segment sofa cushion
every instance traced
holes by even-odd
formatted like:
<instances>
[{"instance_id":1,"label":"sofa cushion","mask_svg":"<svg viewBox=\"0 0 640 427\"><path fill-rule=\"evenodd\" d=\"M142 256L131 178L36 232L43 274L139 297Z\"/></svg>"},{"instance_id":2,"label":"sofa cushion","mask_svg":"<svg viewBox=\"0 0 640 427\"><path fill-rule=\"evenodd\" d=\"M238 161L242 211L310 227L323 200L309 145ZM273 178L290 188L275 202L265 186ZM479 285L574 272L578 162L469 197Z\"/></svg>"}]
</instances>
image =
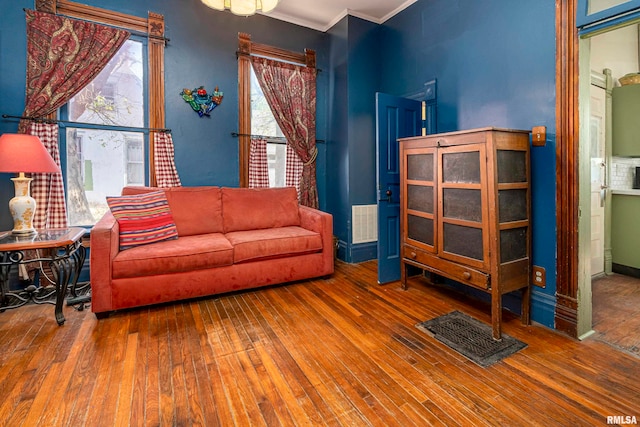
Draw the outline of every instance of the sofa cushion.
<instances>
[{"instance_id":1,"label":"sofa cushion","mask_svg":"<svg viewBox=\"0 0 640 427\"><path fill-rule=\"evenodd\" d=\"M114 278L138 277L182 272L231 265L233 261L233 249L230 243L223 234L217 233L181 237L177 240L167 241L144 247L139 247L118 253L113 261L112 268Z\"/></svg>"},{"instance_id":2,"label":"sofa cushion","mask_svg":"<svg viewBox=\"0 0 640 427\"><path fill-rule=\"evenodd\" d=\"M222 188L222 197L224 233L237 231L263 229L277 227L300 226L297 193L294 187L287 187L283 188Z\"/></svg>"},{"instance_id":3,"label":"sofa cushion","mask_svg":"<svg viewBox=\"0 0 640 427\"><path fill-rule=\"evenodd\" d=\"M234 263L238 263L251 261L317 252L322 250L322 242L321 235L315 232L296 226L290 226L286 227L282 227L244 231L237 231L224 234L234 248Z\"/></svg>"},{"instance_id":4,"label":"sofa cushion","mask_svg":"<svg viewBox=\"0 0 640 427\"><path fill-rule=\"evenodd\" d=\"M178 231L178 236L187 236L201 234L223 232L221 188L210 186L161 188L153 187L139 187L129 186L122 189L122 194L139 194L151 191L164 190Z\"/></svg>"},{"instance_id":5,"label":"sofa cushion","mask_svg":"<svg viewBox=\"0 0 640 427\"><path fill-rule=\"evenodd\" d=\"M109 208L119 224L119 244L120 250L124 250L147 244L161 242L167 240L177 239L178 234L174 220L164 192L157 191L138 195L111 197L106 198Z\"/></svg>"}]
</instances>

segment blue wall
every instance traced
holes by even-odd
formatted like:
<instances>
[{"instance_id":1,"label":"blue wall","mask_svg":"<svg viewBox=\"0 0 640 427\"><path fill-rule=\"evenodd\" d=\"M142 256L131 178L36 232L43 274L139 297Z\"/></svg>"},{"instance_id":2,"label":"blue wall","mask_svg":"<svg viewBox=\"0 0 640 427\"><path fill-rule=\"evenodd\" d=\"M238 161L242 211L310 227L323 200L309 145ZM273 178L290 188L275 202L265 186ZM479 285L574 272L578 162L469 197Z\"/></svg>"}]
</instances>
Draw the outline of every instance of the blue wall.
<instances>
[{"instance_id":1,"label":"blue wall","mask_svg":"<svg viewBox=\"0 0 640 427\"><path fill-rule=\"evenodd\" d=\"M237 129L237 32L250 32L254 41L298 51L308 48L316 49L320 73L318 79L318 138L327 142L319 145L318 180L321 207L334 215L335 232L349 251L353 250L350 243L351 204L376 204L375 174L375 91L401 96L422 92L427 81L438 79L437 131L441 132L487 126L530 129L534 125L546 125L548 134L546 147L532 147L533 263L547 269L547 289L534 288L532 319L553 327L556 242L555 219L555 0L420 0L380 26L352 17L345 17L326 34L259 15L247 18L208 9L198 0L173 1L169 0L82 0L83 3L145 17L148 10L163 14L166 21L166 34L171 40L166 50L166 126L172 129L176 148L176 164L184 185L238 186L238 141L229 134ZM0 113L21 114L24 105L25 39L24 8L33 7L33 0L0 0L3 12L0 18ZM218 85L225 94L224 100L209 119L198 118L178 96L183 87L193 87L204 84L209 90ZM11 228L7 204L14 191L7 175L0 175L0 229ZM17 131L17 122L0 120L0 133Z\"/></svg>"},{"instance_id":2,"label":"blue wall","mask_svg":"<svg viewBox=\"0 0 640 427\"><path fill-rule=\"evenodd\" d=\"M327 148L329 161L326 167L329 173L332 191L328 194L327 205L330 211L334 214L335 234L340 240L339 258L351 262L358 262L376 258L376 244L352 245L352 234L351 205L376 204L376 146L375 123L375 94L379 87L379 25L348 15L328 31L331 37L330 62L331 66L329 116L330 128Z\"/></svg>"},{"instance_id":3,"label":"blue wall","mask_svg":"<svg viewBox=\"0 0 640 427\"><path fill-rule=\"evenodd\" d=\"M204 185L239 186L238 140L230 135L238 130L238 80L236 54L239 31L251 34L253 41L301 52L306 48L316 49L318 69L328 70L328 36L324 33L263 16L239 17L227 12L219 12L206 7L198 0L181 0L178 8L174 0L81 0L82 3L143 17L151 10L165 16L166 35L170 40L165 52L166 126L172 130L175 147L176 163L183 185ZM34 0L0 0L3 12L0 18L0 114L20 115L24 108L26 57L25 22L23 8L33 8ZM199 118L184 102L179 95L183 87L193 88L201 85L212 91L216 84L224 93L224 100L209 118ZM317 139L326 140L327 122L327 93L329 73L324 71L318 74L317 97ZM8 175L0 175L0 229L12 229L7 203L13 195L13 187ZM319 143L318 168L318 183L321 207L326 204L326 146ZM0 133L17 132L17 121L0 120Z\"/></svg>"},{"instance_id":4,"label":"blue wall","mask_svg":"<svg viewBox=\"0 0 640 427\"><path fill-rule=\"evenodd\" d=\"M551 327L554 321L556 278L555 155L555 0L526 1L522 0L422 0L414 4L385 23L381 29L381 91L400 96L422 91L426 82L437 78L437 131L442 132L490 126L531 130L531 126L547 126L547 146L531 148L533 244L533 263L547 270L547 288L534 288L532 319Z\"/></svg>"}]
</instances>

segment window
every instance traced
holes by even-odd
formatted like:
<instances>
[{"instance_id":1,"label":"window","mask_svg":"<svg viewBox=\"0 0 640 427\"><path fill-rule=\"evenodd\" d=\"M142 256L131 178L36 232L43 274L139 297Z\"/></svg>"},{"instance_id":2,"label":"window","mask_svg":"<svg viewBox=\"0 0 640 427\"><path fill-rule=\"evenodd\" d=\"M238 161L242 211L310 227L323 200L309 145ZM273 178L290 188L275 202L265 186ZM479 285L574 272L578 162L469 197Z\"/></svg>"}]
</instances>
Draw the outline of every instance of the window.
<instances>
[{"instance_id":1,"label":"window","mask_svg":"<svg viewBox=\"0 0 640 427\"><path fill-rule=\"evenodd\" d=\"M59 140L62 171L65 182L69 225L93 225L107 209L102 193L118 195L123 185L156 185L155 172L149 160L154 148L149 129L165 129L164 52L166 40L164 36L164 16L150 11L145 18L65 0L36 1L36 9L41 12L51 13L129 30L132 35L99 76L59 111L59 119L76 122L63 127Z\"/></svg>"},{"instance_id":2,"label":"window","mask_svg":"<svg viewBox=\"0 0 640 427\"><path fill-rule=\"evenodd\" d=\"M265 136L267 141L267 158L269 181L269 187L284 187L286 183L287 149L286 140L274 117L255 75L252 67L251 69L251 134Z\"/></svg>"},{"instance_id":3,"label":"window","mask_svg":"<svg viewBox=\"0 0 640 427\"><path fill-rule=\"evenodd\" d=\"M581 29L580 34L586 34L602 30L602 29L638 20L640 16L640 0L577 0L576 26Z\"/></svg>"},{"instance_id":4,"label":"window","mask_svg":"<svg viewBox=\"0 0 640 427\"><path fill-rule=\"evenodd\" d=\"M292 150L288 149L284 135L278 126L259 85L251 64L250 55L256 55L282 61L315 67L315 51L307 50L301 54L262 44L252 43L250 35L240 32L238 56L239 90L239 152L240 187L247 187L249 183L249 163L250 135L267 136L267 158L269 174L269 187L287 186L287 167L297 170L291 176L301 173L302 163L292 168L292 163L297 163L299 159ZM287 166L287 156L290 164Z\"/></svg>"},{"instance_id":5,"label":"window","mask_svg":"<svg viewBox=\"0 0 640 427\"><path fill-rule=\"evenodd\" d=\"M62 118L75 123L67 125L61 146L67 199L68 216L70 225L92 225L107 211L106 196L119 195L123 187L129 185L144 185L148 181L146 157L147 135L141 131L132 131L127 128L145 128L145 56L146 47L143 39L129 39L120 49L101 73L88 85L70 100L62 110Z\"/></svg>"}]
</instances>

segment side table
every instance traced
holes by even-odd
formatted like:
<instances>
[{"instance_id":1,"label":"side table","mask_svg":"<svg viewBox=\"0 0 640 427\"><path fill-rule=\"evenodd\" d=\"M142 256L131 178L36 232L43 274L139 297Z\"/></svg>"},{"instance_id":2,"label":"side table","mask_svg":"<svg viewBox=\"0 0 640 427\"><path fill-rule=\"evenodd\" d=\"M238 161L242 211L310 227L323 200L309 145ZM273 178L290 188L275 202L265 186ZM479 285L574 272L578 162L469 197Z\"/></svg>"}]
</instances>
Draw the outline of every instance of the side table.
<instances>
[{"instance_id":1,"label":"side table","mask_svg":"<svg viewBox=\"0 0 640 427\"><path fill-rule=\"evenodd\" d=\"M8 309L20 307L30 301L37 303L49 303L46 297L51 297L53 292L49 292L41 295L42 287L29 286L24 290L12 292L9 288L9 273L12 266L34 262L47 263L51 268L55 281L55 317L58 325L64 324L65 320L62 310L64 300L70 283L72 296L76 297L76 287L80 273L86 257L86 251L82 243L82 238L86 233L85 228L75 227L65 228L42 229L33 234L25 235L18 235L11 232L0 232L0 312ZM25 259L25 251L38 251L35 259Z\"/></svg>"}]
</instances>

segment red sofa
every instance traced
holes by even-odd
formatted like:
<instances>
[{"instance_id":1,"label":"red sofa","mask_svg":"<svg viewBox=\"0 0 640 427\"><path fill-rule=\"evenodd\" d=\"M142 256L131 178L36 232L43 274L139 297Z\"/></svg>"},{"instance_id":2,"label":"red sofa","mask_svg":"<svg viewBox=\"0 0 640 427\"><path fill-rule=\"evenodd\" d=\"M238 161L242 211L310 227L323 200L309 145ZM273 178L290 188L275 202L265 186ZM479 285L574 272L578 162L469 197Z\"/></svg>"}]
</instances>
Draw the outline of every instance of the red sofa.
<instances>
[{"instance_id":1,"label":"red sofa","mask_svg":"<svg viewBox=\"0 0 640 427\"><path fill-rule=\"evenodd\" d=\"M329 275L334 272L332 216L328 213L298 205L295 188L254 189L209 187L175 187L164 190L178 233L178 239L145 245L120 251L118 223L109 211L91 230L90 267L92 295L92 310L99 318L115 310L186 299ZM122 195L128 195L159 190L151 187L126 187Z\"/></svg>"}]
</instances>

